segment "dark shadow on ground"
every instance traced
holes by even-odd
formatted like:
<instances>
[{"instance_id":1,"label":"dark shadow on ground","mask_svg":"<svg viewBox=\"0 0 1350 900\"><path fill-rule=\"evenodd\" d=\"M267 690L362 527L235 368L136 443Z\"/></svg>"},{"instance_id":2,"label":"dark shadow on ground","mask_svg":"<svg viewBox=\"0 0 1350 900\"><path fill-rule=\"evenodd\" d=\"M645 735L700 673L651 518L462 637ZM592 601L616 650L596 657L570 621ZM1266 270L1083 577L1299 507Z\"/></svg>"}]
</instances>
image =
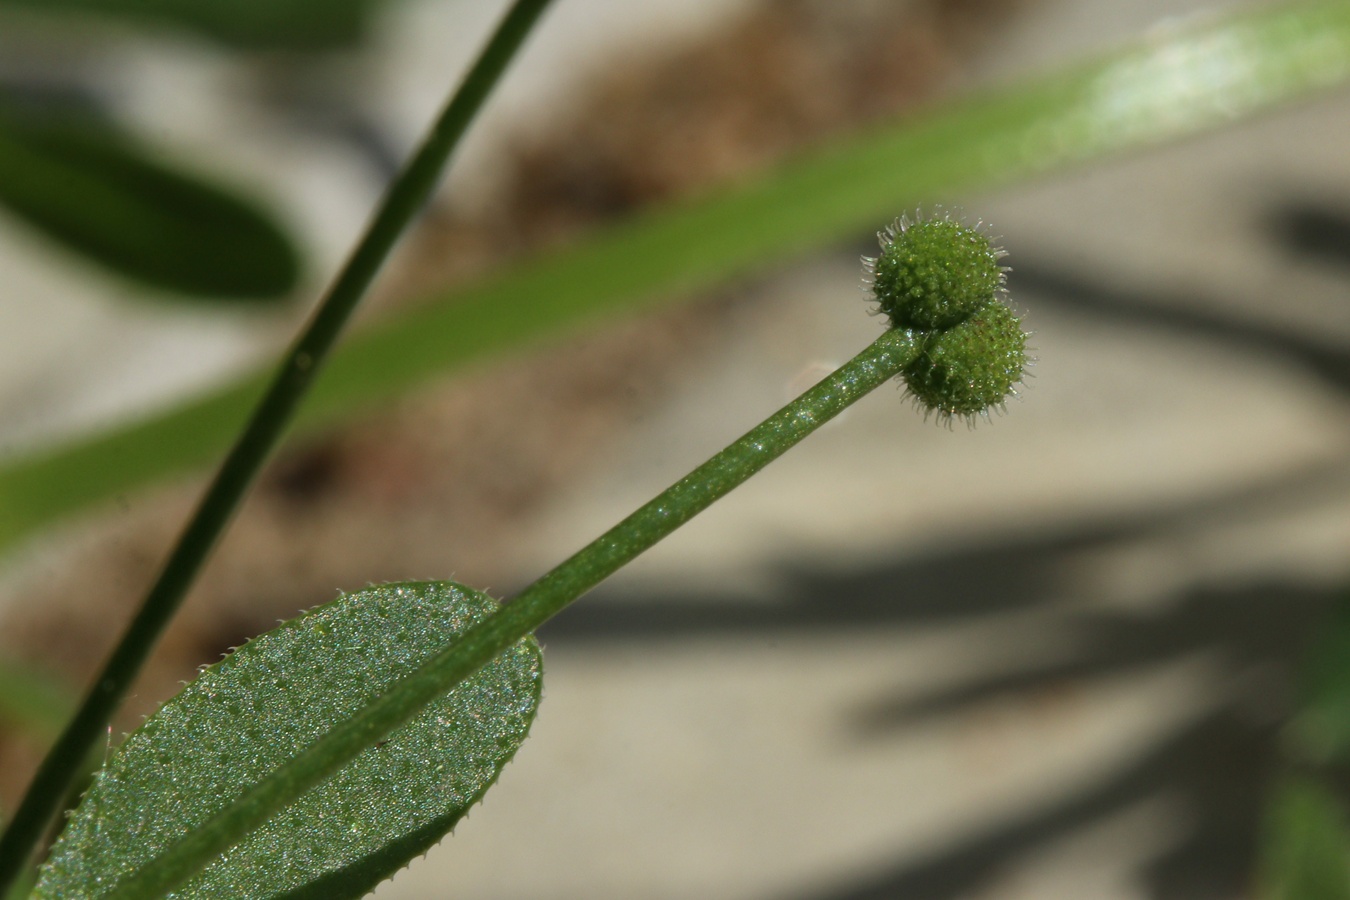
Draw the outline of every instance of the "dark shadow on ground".
<instances>
[{"instance_id":1,"label":"dark shadow on ground","mask_svg":"<svg viewBox=\"0 0 1350 900\"><path fill-rule=\"evenodd\" d=\"M1144 800L1163 796L1185 808L1189 831L1185 839L1152 862L1140 878L1156 900L1206 900L1239 896L1253 869L1264 802L1281 768L1277 730L1289 710L1299 660L1336 601L1336 592L1274 582L1231 589L1199 589L1149 614L1064 612L1057 621L1080 636L1072 653L1047 664L1031 666L914 699L908 690L879 685L875 694L842 711L836 726L851 742L882 740L934 717L956 715L1003 698L1032 695L1208 653L1222 661L1232 678L1235 700L1183 728L1114 775L1065 802L1057 802L970 836L925 859L878 871L832 891L810 895L815 900L956 900L1061 839ZM1225 497L1035 536L1002 536L926 558L837 576L798 570L788 581L797 588L780 603L749 605L732 597L660 597L634 604L614 596L574 607L543 629L544 643L562 645L683 641L715 636L904 631L926 623L988 620L1046 603L1055 572L1081 551L1201 523L1241 506L1302 494L1346 473L1317 470Z\"/></svg>"},{"instance_id":2,"label":"dark shadow on ground","mask_svg":"<svg viewBox=\"0 0 1350 900\"><path fill-rule=\"evenodd\" d=\"M1350 268L1350 210L1310 199L1282 205L1270 211L1265 218L1265 229L1276 244L1288 252L1309 260Z\"/></svg>"},{"instance_id":3,"label":"dark shadow on ground","mask_svg":"<svg viewBox=\"0 0 1350 900\"><path fill-rule=\"evenodd\" d=\"M1306 468L1223 494L1188 498L1141 513L1063 522L1043 530L1012 534L1002 533L867 571L818 572L785 561L780 567L786 588L773 603L748 602L739 596L704 592L694 596L650 594L633 603L602 586L589 601L572 606L539 630L542 640L572 643L668 641L700 637L800 632L815 633L889 627L903 629L925 624L959 621L1039 607L1059 600L1058 587L1064 567L1081 554L1150 537L1183 534L1238 517L1246 511L1311 501L1331 491L1345 491L1350 480L1350 464Z\"/></svg>"},{"instance_id":4,"label":"dark shadow on ground","mask_svg":"<svg viewBox=\"0 0 1350 900\"><path fill-rule=\"evenodd\" d=\"M871 874L834 890L810 895L818 900L955 900L990 883L1022 859L1102 818L1125 811L1141 800L1161 796L1181 805L1189 821L1187 835L1152 862L1137 876L1151 897L1161 900L1206 900L1244 896L1257 852L1263 806L1280 768L1275 727L1257 725L1226 709L1195 722L1105 781L1062 803L1053 804L967 837L928 858Z\"/></svg>"}]
</instances>

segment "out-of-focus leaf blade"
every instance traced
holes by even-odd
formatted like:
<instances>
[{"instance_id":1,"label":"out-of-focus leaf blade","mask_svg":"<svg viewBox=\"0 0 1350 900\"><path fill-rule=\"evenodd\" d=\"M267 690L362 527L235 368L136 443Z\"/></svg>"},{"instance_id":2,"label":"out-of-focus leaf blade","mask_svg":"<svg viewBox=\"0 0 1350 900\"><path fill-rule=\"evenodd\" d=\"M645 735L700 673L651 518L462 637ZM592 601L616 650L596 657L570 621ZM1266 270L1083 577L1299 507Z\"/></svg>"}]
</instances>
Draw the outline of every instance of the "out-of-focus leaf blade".
<instances>
[{"instance_id":1,"label":"out-of-focus leaf blade","mask_svg":"<svg viewBox=\"0 0 1350 900\"><path fill-rule=\"evenodd\" d=\"M50 14L96 16L149 24L161 24L193 31L224 43L247 49L319 50L350 46L365 34L370 18L370 10L377 0L0 0L0 6L22 7Z\"/></svg>"},{"instance_id":2,"label":"out-of-focus leaf blade","mask_svg":"<svg viewBox=\"0 0 1350 900\"><path fill-rule=\"evenodd\" d=\"M1277 7L1162 34L1094 62L960 102L839 142L747 183L638 218L568 250L523 264L495 277L436 298L418 310L363 332L337 353L316 384L298 425L312 427L437 375L603 317L678 299L690 292L883 223L905 208L961 192L1005 184L1105 156L1210 129L1350 78L1350 4L1339 0ZM157 417L0 468L0 546L53 519L149 480L215 459L237 430L262 380L255 375Z\"/></svg>"},{"instance_id":3,"label":"out-of-focus leaf blade","mask_svg":"<svg viewBox=\"0 0 1350 900\"><path fill-rule=\"evenodd\" d=\"M261 211L219 188L160 163L127 136L107 125L67 118L51 118L0 111L0 205L65 246L123 276L186 297L254 301L280 299L295 287L299 276L299 255L283 230Z\"/></svg>"},{"instance_id":4,"label":"out-of-focus leaf blade","mask_svg":"<svg viewBox=\"0 0 1350 900\"><path fill-rule=\"evenodd\" d=\"M43 741L54 739L75 708L77 697L70 688L30 668L8 661L0 661L0 722L9 728Z\"/></svg>"},{"instance_id":5,"label":"out-of-focus leaf blade","mask_svg":"<svg viewBox=\"0 0 1350 900\"><path fill-rule=\"evenodd\" d=\"M1302 693L1298 710L1286 729L1286 748L1300 765L1344 765L1350 762L1350 594L1343 597L1304 662Z\"/></svg>"},{"instance_id":6,"label":"out-of-focus leaf blade","mask_svg":"<svg viewBox=\"0 0 1350 900\"><path fill-rule=\"evenodd\" d=\"M35 881L35 874L31 872L26 872L23 876L16 880L6 896L5 900L28 900L33 888Z\"/></svg>"},{"instance_id":7,"label":"out-of-focus leaf blade","mask_svg":"<svg viewBox=\"0 0 1350 900\"><path fill-rule=\"evenodd\" d=\"M245 645L205 672L132 734L98 775L42 869L35 897L67 899L106 895L191 831L209 827L212 817L282 765L322 740L332 727L348 719L498 606L493 598L448 582L385 584L346 596L291 621ZM174 897L325 898L359 897L441 839L483 795L524 740L540 700L542 665L537 644L528 637L402 726L360 752L328 780L273 816L264 826L225 853L202 859L207 866L170 894Z\"/></svg>"},{"instance_id":8,"label":"out-of-focus leaf blade","mask_svg":"<svg viewBox=\"0 0 1350 900\"><path fill-rule=\"evenodd\" d=\"M1266 900L1350 900L1350 833L1347 829L1343 813L1332 795L1326 788L1311 780L1299 778L1280 787L1273 803L1265 850L1262 897Z\"/></svg>"}]
</instances>

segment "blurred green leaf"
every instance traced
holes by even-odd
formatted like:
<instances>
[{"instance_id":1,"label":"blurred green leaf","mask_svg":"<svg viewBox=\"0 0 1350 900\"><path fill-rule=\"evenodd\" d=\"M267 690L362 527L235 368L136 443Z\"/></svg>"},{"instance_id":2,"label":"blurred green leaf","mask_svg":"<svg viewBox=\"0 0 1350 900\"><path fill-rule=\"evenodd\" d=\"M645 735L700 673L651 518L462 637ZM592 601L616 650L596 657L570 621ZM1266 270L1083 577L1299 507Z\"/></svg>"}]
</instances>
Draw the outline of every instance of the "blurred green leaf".
<instances>
[{"instance_id":1,"label":"blurred green leaf","mask_svg":"<svg viewBox=\"0 0 1350 900\"><path fill-rule=\"evenodd\" d=\"M1226 124L1350 78L1350 2L1324 2L1280 6L1158 35L1093 62L962 101L840 141L747 183L647 214L567 250L520 264L493 278L430 299L427 305L354 336L319 377L298 426L310 429L425 380L604 317L646 308L885 223L914 204L1008 183ZM58 517L156 478L207 463L221 454L262 389L263 375L254 374L207 396L152 418L0 468L0 546Z\"/></svg>"},{"instance_id":2,"label":"blurred green leaf","mask_svg":"<svg viewBox=\"0 0 1350 900\"><path fill-rule=\"evenodd\" d=\"M7 894L6 900L27 900L32 892L36 879L35 873L30 872L26 872L23 876L16 881Z\"/></svg>"},{"instance_id":3,"label":"blurred green leaf","mask_svg":"<svg viewBox=\"0 0 1350 900\"><path fill-rule=\"evenodd\" d=\"M339 598L257 638L207 670L130 735L97 777L43 867L36 898L102 897L140 874L188 833L210 834L213 818L289 761L332 743L327 733L352 717L469 628L499 608L491 597L448 582L385 584ZM173 897L328 898L359 897L440 840L486 792L526 737L540 700L542 665L537 642L527 637L376 744L364 733L353 758L327 781L278 812L249 837L226 852L203 852L196 862L207 866L174 892ZM159 896L159 889L146 889L133 896Z\"/></svg>"},{"instance_id":4,"label":"blurred green leaf","mask_svg":"<svg viewBox=\"0 0 1350 900\"><path fill-rule=\"evenodd\" d=\"M1350 900L1350 834L1347 830L1344 815L1332 794L1318 783L1308 779L1297 779L1281 786L1273 802L1264 854L1263 889L1261 895L1265 900Z\"/></svg>"},{"instance_id":5,"label":"blurred green leaf","mask_svg":"<svg viewBox=\"0 0 1350 900\"><path fill-rule=\"evenodd\" d=\"M47 14L85 17L94 16L188 29L223 43L246 49L322 50L349 46L358 42L366 33L370 18L370 10L379 0L0 0L0 5L27 8Z\"/></svg>"},{"instance_id":6,"label":"blurred green leaf","mask_svg":"<svg viewBox=\"0 0 1350 900\"><path fill-rule=\"evenodd\" d=\"M1343 598L1304 661L1302 698L1298 710L1286 730L1286 748L1300 765L1324 766L1350 763L1350 595Z\"/></svg>"},{"instance_id":7,"label":"blurred green leaf","mask_svg":"<svg viewBox=\"0 0 1350 900\"><path fill-rule=\"evenodd\" d=\"M190 297L256 301L282 298L295 287L299 276L299 257L288 237L268 216L222 189L160 163L124 133L91 120L25 114L0 108L0 204L60 243L126 277Z\"/></svg>"},{"instance_id":8,"label":"blurred green leaf","mask_svg":"<svg viewBox=\"0 0 1350 900\"><path fill-rule=\"evenodd\" d=\"M77 696L70 688L28 667L9 661L0 661L0 721L10 728L43 741L54 739L75 709Z\"/></svg>"}]
</instances>

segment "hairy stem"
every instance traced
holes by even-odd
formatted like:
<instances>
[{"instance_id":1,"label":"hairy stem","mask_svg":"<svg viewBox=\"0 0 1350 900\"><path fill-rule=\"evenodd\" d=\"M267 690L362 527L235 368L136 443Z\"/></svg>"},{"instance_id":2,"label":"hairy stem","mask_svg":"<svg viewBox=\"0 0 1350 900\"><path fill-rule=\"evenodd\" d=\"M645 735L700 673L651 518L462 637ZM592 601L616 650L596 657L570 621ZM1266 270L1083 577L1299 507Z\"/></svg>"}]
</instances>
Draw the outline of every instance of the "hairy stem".
<instances>
[{"instance_id":1,"label":"hairy stem","mask_svg":"<svg viewBox=\"0 0 1350 900\"><path fill-rule=\"evenodd\" d=\"M908 330L890 329L857 356L534 583L494 615L474 627L349 720L342 723L251 791L118 885L108 897L135 900L172 890L283 808L339 770L365 748L384 737L614 572L675 530L869 392L899 374L916 355L919 343Z\"/></svg>"},{"instance_id":2,"label":"hairy stem","mask_svg":"<svg viewBox=\"0 0 1350 900\"><path fill-rule=\"evenodd\" d=\"M40 836L75 778L90 747L101 737L109 719L152 650L271 450L275 447L340 332L400 236L431 195L454 148L550 0L516 0L408 164L392 184L364 234L301 335L292 346L253 415L223 463L120 642L93 683L80 709L47 755L0 841L0 897L24 868Z\"/></svg>"}]
</instances>

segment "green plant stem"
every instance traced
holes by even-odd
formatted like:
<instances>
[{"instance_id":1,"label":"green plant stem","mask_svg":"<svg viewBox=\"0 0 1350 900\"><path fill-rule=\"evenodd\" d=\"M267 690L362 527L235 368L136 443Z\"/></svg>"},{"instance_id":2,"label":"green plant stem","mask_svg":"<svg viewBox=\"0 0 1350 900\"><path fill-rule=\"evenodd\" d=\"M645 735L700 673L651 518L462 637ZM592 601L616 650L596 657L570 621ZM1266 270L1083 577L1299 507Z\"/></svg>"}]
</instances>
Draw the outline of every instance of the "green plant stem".
<instances>
[{"instance_id":1,"label":"green plant stem","mask_svg":"<svg viewBox=\"0 0 1350 900\"><path fill-rule=\"evenodd\" d=\"M118 885L108 897L139 900L174 889L289 803L328 778L359 753L417 714L425 705L445 694L524 636L532 632L587 591L715 502L853 403L901 372L917 353L919 343L910 332L891 329L847 363L531 585L501 610L463 635L352 718L340 724L265 781Z\"/></svg>"},{"instance_id":2,"label":"green plant stem","mask_svg":"<svg viewBox=\"0 0 1350 900\"><path fill-rule=\"evenodd\" d=\"M78 712L48 754L0 841L0 897L23 869L33 849L79 771L88 749L97 739L154 646L271 450L280 439L324 358L400 236L431 195L454 148L550 0L516 0L406 167L392 184L364 234L305 329L293 345L248 424L232 448L179 539L139 611L97 678Z\"/></svg>"}]
</instances>

